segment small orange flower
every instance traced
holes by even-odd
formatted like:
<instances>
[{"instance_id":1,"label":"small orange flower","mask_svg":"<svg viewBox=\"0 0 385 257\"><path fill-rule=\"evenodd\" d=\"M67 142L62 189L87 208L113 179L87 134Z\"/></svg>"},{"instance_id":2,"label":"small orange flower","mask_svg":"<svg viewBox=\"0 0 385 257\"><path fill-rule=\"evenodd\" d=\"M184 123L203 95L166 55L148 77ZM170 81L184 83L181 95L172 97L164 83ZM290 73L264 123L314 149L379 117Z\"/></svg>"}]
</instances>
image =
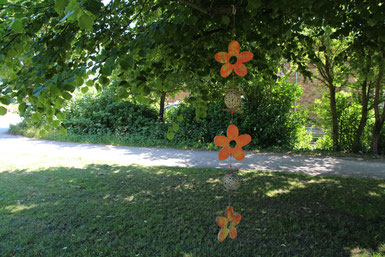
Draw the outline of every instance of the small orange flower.
<instances>
[{"instance_id":1,"label":"small orange flower","mask_svg":"<svg viewBox=\"0 0 385 257\"><path fill-rule=\"evenodd\" d=\"M218 239L221 243L225 240L228 235L230 235L230 238L235 239L237 236L237 230L235 226L239 224L241 220L241 215L239 214L234 215L233 207L229 205L226 209L225 214L226 217L217 217L216 220L217 224L221 227L221 229L218 234ZM230 227L227 226L230 221Z\"/></svg>"},{"instance_id":2,"label":"small orange flower","mask_svg":"<svg viewBox=\"0 0 385 257\"><path fill-rule=\"evenodd\" d=\"M223 147L220 151L218 155L218 159L221 160L225 160L232 154L236 160L240 161L244 160L245 156L245 154L242 148L244 146L250 143L251 141L251 136L247 134L244 134L239 136L239 132L238 127L232 124L227 129L227 137L225 136L216 136L214 139L215 144L220 147ZM233 149L230 145L230 141L231 142L234 141L237 143Z\"/></svg>"},{"instance_id":3,"label":"small orange flower","mask_svg":"<svg viewBox=\"0 0 385 257\"><path fill-rule=\"evenodd\" d=\"M237 75L241 76L245 76L247 73L247 69L245 65L243 63L250 61L253 57L253 53L246 51L240 53L240 46L238 42L234 40L232 41L231 41L228 48L228 52L219 52L215 54L215 59L219 62L224 64L220 70L221 76L225 78L229 76L233 71L234 70ZM234 64L230 63L230 58L232 57L234 56L236 57L236 61Z\"/></svg>"}]
</instances>

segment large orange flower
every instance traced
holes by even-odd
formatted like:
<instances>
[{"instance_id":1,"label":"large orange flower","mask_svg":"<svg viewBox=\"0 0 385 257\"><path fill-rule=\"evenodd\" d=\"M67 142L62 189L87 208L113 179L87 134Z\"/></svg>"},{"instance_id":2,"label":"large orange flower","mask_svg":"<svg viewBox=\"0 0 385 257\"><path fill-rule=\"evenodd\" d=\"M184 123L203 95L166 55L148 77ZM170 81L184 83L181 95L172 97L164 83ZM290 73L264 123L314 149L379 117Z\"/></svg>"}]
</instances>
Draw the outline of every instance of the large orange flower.
<instances>
[{"instance_id":1,"label":"large orange flower","mask_svg":"<svg viewBox=\"0 0 385 257\"><path fill-rule=\"evenodd\" d=\"M225 136L216 136L214 139L215 144L220 147L223 147L220 151L218 155L218 159L221 160L225 160L232 154L236 160L240 161L244 160L245 156L245 154L242 148L244 146L250 143L251 141L251 136L247 134L244 134L239 136L239 132L238 127L232 124L227 129L227 137ZM236 145L233 147L230 146L231 141L235 141Z\"/></svg>"},{"instance_id":2,"label":"large orange flower","mask_svg":"<svg viewBox=\"0 0 385 257\"><path fill-rule=\"evenodd\" d=\"M247 73L247 69L245 65L243 63L250 61L253 57L253 53L246 51L240 53L240 46L238 42L234 40L232 41L231 41L228 48L228 52L219 52L215 54L215 59L219 62L224 64L221 69L220 72L222 77L228 77L233 71L234 70L237 75L241 76L245 76ZM230 58L234 56L236 59L235 63L230 63Z\"/></svg>"},{"instance_id":3,"label":"large orange flower","mask_svg":"<svg viewBox=\"0 0 385 257\"><path fill-rule=\"evenodd\" d=\"M239 214L234 215L233 207L229 205L226 209L225 214L226 217L217 217L216 220L217 224L222 228L218 234L218 239L221 243L225 240L228 235L230 235L230 238L235 239L237 236L237 230L235 226L239 224L241 220L241 215ZM230 222L230 226L228 228L228 226L229 221Z\"/></svg>"}]
</instances>

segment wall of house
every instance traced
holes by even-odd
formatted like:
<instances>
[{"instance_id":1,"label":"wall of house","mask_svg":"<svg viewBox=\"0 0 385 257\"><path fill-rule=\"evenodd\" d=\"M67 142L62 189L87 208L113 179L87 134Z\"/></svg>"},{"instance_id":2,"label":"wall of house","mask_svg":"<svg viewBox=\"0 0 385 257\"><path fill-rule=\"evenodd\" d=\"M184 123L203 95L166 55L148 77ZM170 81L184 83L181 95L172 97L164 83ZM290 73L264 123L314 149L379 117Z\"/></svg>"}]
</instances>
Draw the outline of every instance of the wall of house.
<instances>
[{"instance_id":1,"label":"wall of house","mask_svg":"<svg viewBox=\"0 0 385 257\"><path fill-rule=\"evenodd\" d=\"M296 106L301 106L301 108L311 109L314 104L315 100L315 99L319 99L323 96L322 95L326 89L327 88L318 81L319 80L313 79L313 82L312 80L308 79L305 80L303 76L299 73L296 74L295 72L290 75L290 82L299 84L303 89L303 94L300 99L300 100L296 102Z\"/></svg>"}]
</instances>

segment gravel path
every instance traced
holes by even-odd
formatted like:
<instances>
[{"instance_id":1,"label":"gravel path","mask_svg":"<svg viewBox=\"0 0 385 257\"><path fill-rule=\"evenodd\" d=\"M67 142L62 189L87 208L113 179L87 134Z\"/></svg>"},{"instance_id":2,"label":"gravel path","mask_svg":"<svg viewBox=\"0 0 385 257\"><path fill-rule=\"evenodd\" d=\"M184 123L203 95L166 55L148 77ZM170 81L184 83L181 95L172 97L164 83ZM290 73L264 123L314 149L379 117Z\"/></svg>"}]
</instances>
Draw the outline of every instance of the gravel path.
<instances>
[{"instance_id":1,"label":"gravel path","mask_svg":"<svg viewBox=\"0 0 385 257\"><path fill-rule=\"evenodd\" d=\"M229 159L225 161L218 161L217 157L218 151L183 150L179 149L114 146L76 143L58 142L34 139L18 136L11 135L6 133L9 124L18 122L18 118L16 115L8 114L0 119L0 155L7 153L16 159L21 155L26 154L33 155L37 158L42 157L53 157L80 158L98 162L103 161L114 162L126 165L132 164L147 165L157 165L202 168L229 168ZM247 152L244 162L237 162L233 163L233 167L244 169L255 169L265 171L299 172L314 175L332 175L362 177L380 178L385 179L385 160L367 160L359 158L315 157L296 155L265 153L253 153Z\"/></svg>"}]
</instances>

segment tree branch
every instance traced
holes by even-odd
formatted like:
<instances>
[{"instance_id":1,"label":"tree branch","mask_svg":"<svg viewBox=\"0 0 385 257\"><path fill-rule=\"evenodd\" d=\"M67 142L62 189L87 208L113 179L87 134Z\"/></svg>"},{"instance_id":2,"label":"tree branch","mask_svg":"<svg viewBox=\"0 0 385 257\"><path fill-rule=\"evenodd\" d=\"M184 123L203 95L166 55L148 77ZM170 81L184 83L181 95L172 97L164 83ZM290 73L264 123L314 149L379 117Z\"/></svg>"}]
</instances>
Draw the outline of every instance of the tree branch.
<instances>
[{"instance_id":1,"label":"tree branch","mask_svg":"<svg viewBox=\"0 0 385 257\"><path fill-rule=\"evenodd\" d=\"M177 0L180 2L184 4L201 12L207 15L212 16L208 13L210 12L197 5L186 0Z\"/></svg>"},{"instance_id":2,"label":"tree branch","mask_svg":"<svg viewBox=\"0 0 385 257\"><path fill-rule=\"evenodd\" d=\"M202 37L208 36L215 33L220 32L225 30L222 28L217 28L219 29L215 29L210 31L206 31L201 34L202 35L197 35L193 37L193 40L196 40L201 38Z\"/></svg>"},{"instance_id":3,"label":"tree branch","mask_svg":"<svg viewBox=\"0 0 385 257\"><path fill-rule=\"evenodd\" d=\"M233 10L232 6L227 7L215 8L211 8L205 9L198 5L186 0L177 0L180 2L203 13L211 17L213 17L219 14L227 14L225 13L231 14ZM244 4L242 5L234 5L235 9L238 10L245 8L247 5L248 4Z\"/></svg>"}]
</instances>

